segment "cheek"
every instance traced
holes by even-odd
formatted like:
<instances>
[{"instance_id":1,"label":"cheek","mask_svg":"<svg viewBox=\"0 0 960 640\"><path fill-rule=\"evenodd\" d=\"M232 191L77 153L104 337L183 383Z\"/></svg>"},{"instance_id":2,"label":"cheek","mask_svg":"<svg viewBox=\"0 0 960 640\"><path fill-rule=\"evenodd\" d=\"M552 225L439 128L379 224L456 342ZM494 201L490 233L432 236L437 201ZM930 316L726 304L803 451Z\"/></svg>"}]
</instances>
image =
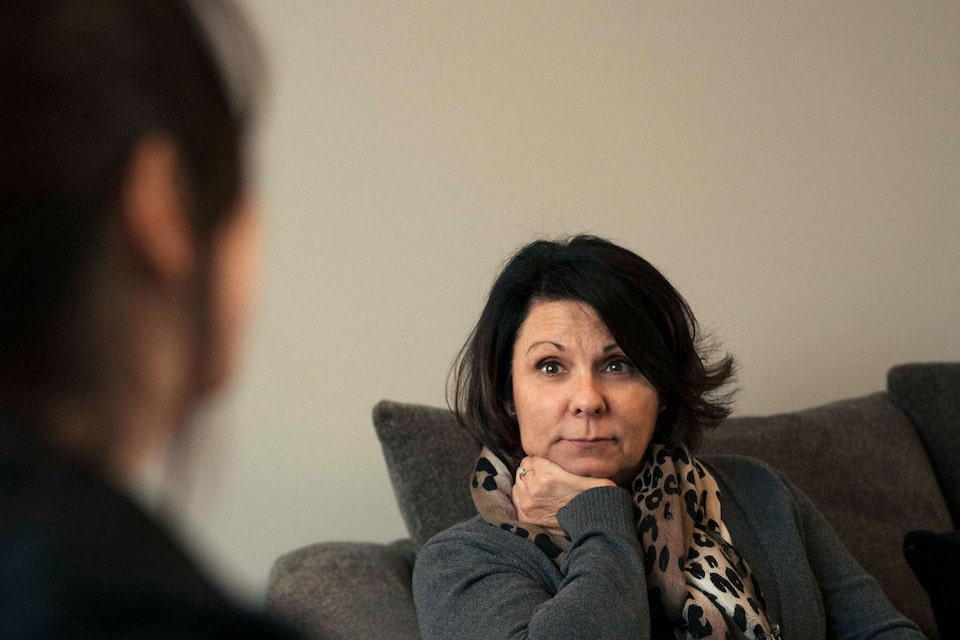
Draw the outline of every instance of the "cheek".
<instances>
[{"instance_id":1,"label":"cheek","mask_svg":"<svg viewBox=\"0 0 960 640\"><path fill-rule=\"evenodd\" d=\"M650 443L654 432L659 414L657 398L655 394L644 393L640 395L641 400L630 410L634 417L631 421L632 425L632 451L642 457Z\"/></svg>"},{"instance_id":2,"label":"cheek","mask_svg":"<svg viewBox=\"0 0 960 640\"><path fill-rule=\"evenodd\" d=\"M260 277L262 265L262 227L260 217L256 212L251 210L243 213L236 230L225 248L224 269L224 314L228 319L234 332L239 334L246 325L256 305L260 291Z\"/></svg>"},{"instance_id":3,"label":"cheek","mask_svg":"<svg viewBox=\"0 0 960 640\"><path fill-rule=\"evenodd\" d=\"M561 394L551 394L549 389L525 389L515 387L514 396L521 443L525 452L530 455L545 455L564 420L564 403Z\"/></svg>"},{"instance_id":4,"label":"cheek","mask_svg":"<svg viewBox=\"0 0 960 640\"><path fill-rule=\"evenodd\" d=\"M249 207L236 212L218 242L213 277L211 299L210 371L209 376L213 384L218 385L231 376L236 366L236 360L259 293L259 282L261 259L261 223L258 213Z\"/></svg>"},{"instance_id":5,"label":"cheek","mask_svg":"<svg viewBox=\"0 0 960 640\"><path fill-rule=\"evenodd\" d=\"M546 452L548 439L545 434L541 424L532 415L519 419L519 429L521 445L524 452L528 455L544 455Z\"/></svg>"}]
</instances>

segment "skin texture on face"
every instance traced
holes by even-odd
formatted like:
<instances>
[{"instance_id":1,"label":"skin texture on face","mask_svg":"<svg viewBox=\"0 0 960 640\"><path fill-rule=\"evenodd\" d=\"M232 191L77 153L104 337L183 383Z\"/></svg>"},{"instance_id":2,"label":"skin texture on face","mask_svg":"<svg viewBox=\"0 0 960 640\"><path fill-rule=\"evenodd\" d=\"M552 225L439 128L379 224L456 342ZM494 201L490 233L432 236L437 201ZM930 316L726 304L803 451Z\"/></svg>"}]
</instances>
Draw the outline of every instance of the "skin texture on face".
<instances>
[{"instance_id":1,"label":"skin texture on face","mask_svg":"<svg viewBox=\"0 0 960 640\"><path fill-rule=\"evenodd\" d=\"M578 302L563 300L535 301L517 333L512 360L513 407L519 426L522 447L527 455L544 457L571 473L592 478L608 478L626 487L634 476L653 435L659 411L658 393L623 353L592 307Z\"/></svg>"},{"instance_id":2,"label":"skin texture on face","mask_svg":"<svg viewBox=\"0 0 960 640\"><path fill-rule=\"evenodd\" d=\"M230 215L214 239L213 251L211 304L212 308L211 355L204 385L205 389L214 390L222 386L234 374L246 331L259 297L259 277L261 270L262 225L260 211L245 197Z\"/></svg>"}]
</instances>

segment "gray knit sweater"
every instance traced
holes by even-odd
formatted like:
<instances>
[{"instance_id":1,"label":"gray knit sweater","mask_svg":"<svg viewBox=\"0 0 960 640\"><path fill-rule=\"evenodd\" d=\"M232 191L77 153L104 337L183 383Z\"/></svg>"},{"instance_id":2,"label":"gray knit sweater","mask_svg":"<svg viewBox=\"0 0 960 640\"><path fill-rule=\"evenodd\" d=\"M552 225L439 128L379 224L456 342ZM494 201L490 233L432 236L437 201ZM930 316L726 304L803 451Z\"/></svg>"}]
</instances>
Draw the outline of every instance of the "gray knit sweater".
<instances>
[{"instance_id":1,"label":"gray knit sweater","mask_svg":"<svg viewBox=\"0 0 960 640\"><path fill-rule=\"evenodd\" d=\"M413 586L423 640L529 638L558 640L595 638L614 639L674 638L672 630L651 624L642 552L635 530L631 497L622 488L604 487L582 493L559 512L558 521L573 541L563 566L559 568L531 542L484 522L479 516L436 535L421 549L414 569ZM738 456L707 456L701 459L714 475L722 493L723 519L739 552L746 558L763 591L771 624L778 624L785 640L924 638L918 628L895 611L873 579L858 565L811 502L783 476L760 461Z\"/></svg>"}]
</instances>

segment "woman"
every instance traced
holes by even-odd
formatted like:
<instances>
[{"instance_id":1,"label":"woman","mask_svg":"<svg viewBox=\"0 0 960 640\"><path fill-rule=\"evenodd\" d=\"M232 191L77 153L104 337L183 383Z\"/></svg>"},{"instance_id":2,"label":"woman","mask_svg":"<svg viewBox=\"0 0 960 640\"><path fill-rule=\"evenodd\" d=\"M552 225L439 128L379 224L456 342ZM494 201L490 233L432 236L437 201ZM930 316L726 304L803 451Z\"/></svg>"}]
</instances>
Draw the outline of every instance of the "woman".
<instances>
[{"instance_id":1,"label":"woman","mask_svg":"<svg viewBox=\"0 0 960 640\"><path fill-rule=\"evenodd\" d=\"M210 582L139 496L146 470L177 442L193 409L229 380L252 299L258 220L248 198L243 151L249 128L256 72L253 40L231 5L213 0L33 0L0 7L0 137L4 151L0 155L0 638L96 637L101 638L289 637L281 628L236 606Z\"/></svg>"},{"instance_id":2,"label":"woman","mask_svg":"<svg viewBox=\"0 0 960 640\"><path fill-rule=\"evenodd\" d=\"M499 276L455 370L453 406L460 422L484 447L471 485L479 516L435 536L420 552L414 571L414 591L423 638L823 638L827 637L922 638L916 627L895 612L874 581L857 565L807 498L786 479L759 461L739 457L693 458L689 454L704 431L727 417L730 395L723 391L733 372L730 356L709 361L691 311L680 295L652 265L631 252L599 238L580 235L565 242L537 241L518 251Z\"/></svg>"}]
</instances>

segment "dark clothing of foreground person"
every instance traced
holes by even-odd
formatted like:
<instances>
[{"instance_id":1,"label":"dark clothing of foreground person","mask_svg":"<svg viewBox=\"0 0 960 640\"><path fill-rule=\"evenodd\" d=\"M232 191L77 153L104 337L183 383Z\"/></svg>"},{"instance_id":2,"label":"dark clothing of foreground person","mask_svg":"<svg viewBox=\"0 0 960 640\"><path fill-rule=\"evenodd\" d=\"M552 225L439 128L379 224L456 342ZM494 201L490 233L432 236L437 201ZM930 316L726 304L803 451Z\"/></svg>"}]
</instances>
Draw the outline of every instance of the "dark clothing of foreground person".
<instances>
[{"instance_id":1,"label":"dark clothing of foreground person","mask_svg":"<svg viewBox=\"0 0 960 640\"><path fill-rule=\"evenodd\" d=\"M271 622L241 610L208 581L162 525L128 497L83 468L54 461L10 417L0 411L0 639L43 638L293 638L288 632Z\"/></svg>"}]
</instances>

